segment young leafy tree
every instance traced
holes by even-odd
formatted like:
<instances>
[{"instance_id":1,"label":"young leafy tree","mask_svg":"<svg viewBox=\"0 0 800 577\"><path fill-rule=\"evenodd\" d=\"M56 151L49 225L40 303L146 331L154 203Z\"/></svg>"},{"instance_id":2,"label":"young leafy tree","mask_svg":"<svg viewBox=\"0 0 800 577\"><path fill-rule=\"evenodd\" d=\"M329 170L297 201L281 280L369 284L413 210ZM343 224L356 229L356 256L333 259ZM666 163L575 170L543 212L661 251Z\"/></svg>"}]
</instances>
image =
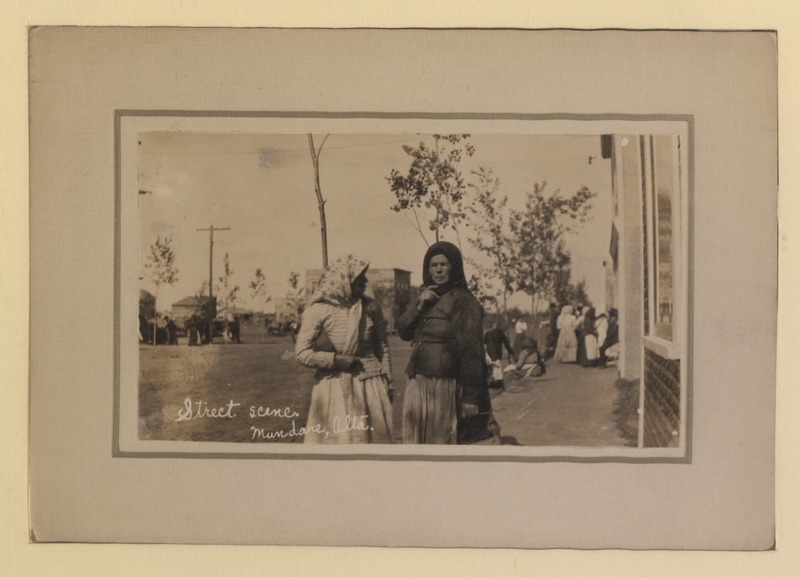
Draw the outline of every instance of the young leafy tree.
<instances>
[{"instance_id":1,"label":"young leafy tree","mask_svg":"<svg viewBox=\"0 0 800 577\"><path fill-rule=\"evenodd\" d=\"M254 280L250 282L249 287L251 290L251 294L252 298L261 304L263 313L263 306L271 301L272 297L267 293L266 284L266 279L261 268L256 268Z\"/></svg>"},{"instance_id":2,"label":"young leafy tree","mask_svg":"<svg viewBox=\"0 0 800 577\"><path fill-rule=\"evenodd\" d=\"M467 256L468 261L479 271L480 277L474 276L476 294L482 295L486 303L494 303L495 307L508 319L508 299L515 291L515 276L512 264L516 256L506 217L508 196L499 196L500 183L498 178L494 177L492 172L481 167L478 171L472 171L478 184L470 184L473 202L468 206L469 220L467 224L473 232L468 241L473 247L486 256L489 264L484 264ZM486 279L496 280L495 284Z\"/></svg>"},{"instance_id":3,"label":"young leafy tree","mask_svg":"<svg viewBox=\"0 0 800 577\"><path fill-rule=\"evenodd\" d=\"M225 253L223 260L223 271L222 275L218 277L219 284L217 285L216 290L220 303L219 312L223 312L227 314L234 306L237 299L240 286L233 284L232 278L235 271L230 264L229 253Z\"/></svg>"},{"instance_id":4,"label":"young leafy tree","mask_svg":"<svg viewBox=\"0 0 800 577\"><path fill-rule=\"evenodd\" d=\"M155 299L157 303L159 289L161 285L173 286L178 280L178 270L176 266L176 256L171 246L172 238L168 237L164 237L163 242L159 235L156 240L150 247L150 251L145 262L144 267L147 275L155 286ZM154 323L153 338L153 345L156 346L156 326Z\"/></svg>"},{"instance_id":5,"label":"young leafy tree","mask_svg":"<svg viewBox=\"0 0 800 577\"><path fill-rule=\"evenodd\" d=\"M287 301L289 302L295 315L299 318L302 312L301 310L302 300L302 293L303 289L299 285L300 274L295 271L291 271L288 279L287 280L289 287L286 296Z\"/></svg>"},{"instance_id":6,"label":"young leafy tree","mask_svg":"<svg viewBox=\"0 0 800 577\"><path fill-rule=\"evenodd\" d=\"M472 156L475 150L469 139L470 134L452 135L433 134L433 146L421 141L417 147L402 145L403 150L412 159L407 172L403 174L395 168L391 170L387 180L396 198L396 203L391 207L395 212L411 211L414 216L414 225L426 244L430 246L424 230L433 231L436 243L440 240L440 231L449 228L453 229L460 241L458 226L465 216L464 198L467 191L465 181L459 167L460 162L464 155ZM428 212L429 217L425 226L420 220L420 211Z\"/></svg>"},{"instance_id":7,"label":"young leafy tree","mask_svg":"<svg viewBox=\"0 0 800 577\"><path fill-rule=\"evenodd\" d=\"M473 274L467 280L469 289L478 300L484 308L488 311L490 307L497 311L503 313L500 309L499 302L496 289L494 287L492 281L480 276Z\"/></svg>"},{"instance_id":8,"label":"young leafy tree","mask_svg":"<svg viewBox=\"0 0 800 577\"><path fill-rule=\"evenodd\" d=\"M527 195L524 209L510 212L510 226L516 258L512 262L516 287L531 296L533 312L537 311L539 301L553 298L558 277L570 263L570 258L564 242L566 234L574 231L576 224L585 222L590 218L591 200L596 194L583 185L573 196L563 197L558 190L551 194L546 193L546 182L537 183Z\"/></svg>"}]
</instances>

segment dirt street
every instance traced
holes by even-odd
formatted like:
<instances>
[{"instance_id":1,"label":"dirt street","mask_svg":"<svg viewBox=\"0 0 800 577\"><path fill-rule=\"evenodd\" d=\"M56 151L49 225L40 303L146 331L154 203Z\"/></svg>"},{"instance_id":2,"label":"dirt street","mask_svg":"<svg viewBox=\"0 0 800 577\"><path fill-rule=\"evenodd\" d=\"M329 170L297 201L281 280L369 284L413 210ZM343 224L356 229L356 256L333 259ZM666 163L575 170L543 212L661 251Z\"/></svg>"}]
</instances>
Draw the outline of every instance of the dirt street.
<instances>
[{"instance_id":1,"label":"dirt street","mask_svg":"<svg viewBox=\"0 0 800 577\"><path fill-rule=\"evenodd\" d=\"M267 434L302 426L306 421L311 390L314 385L313 372L294 361L293 344L288 337L260 337L243 330L244 344L188 347L183 340L179 346L140 345L139 433L142 439L254 442L254 428ZM534 446L569 446L578 447L623 446L627 443L618 430L614 412L619 392L615 384L616 369L586 368L549 362L546 376L515 379L506 375L506 391L492 392L494 415L501 427L501 443ZM390 343L396 396L393 412L395 442L401 442L402 408L406 378L404 371L410 352L409 344L391 336ZM303 442L301 437L279 437L274 442ZM278 409L291 411L292 419L276 413ZM214 416L214 410L226 418L194 418L205 415ZM191 419L187 418L187 400L193 412Z\"/></svg>"},{"instance_id":2,"label":"dirt street","mask_svg":"<svg viewBox=\"0 0 800 577\"><path fill-rule=\"evenodd\" d=\"M506 377L506 390L495 397L493 403L494 416L500 425L503 444L518 444L528 446L583 446L588 447L623 446L627 443L617 428L614 411L618 393L615 384L616 371L613 367L603 368L584 368L577 365L551 362L547 365L547 373L540 377L529 377L516 380Z\"/></svg>"}]
</instances>

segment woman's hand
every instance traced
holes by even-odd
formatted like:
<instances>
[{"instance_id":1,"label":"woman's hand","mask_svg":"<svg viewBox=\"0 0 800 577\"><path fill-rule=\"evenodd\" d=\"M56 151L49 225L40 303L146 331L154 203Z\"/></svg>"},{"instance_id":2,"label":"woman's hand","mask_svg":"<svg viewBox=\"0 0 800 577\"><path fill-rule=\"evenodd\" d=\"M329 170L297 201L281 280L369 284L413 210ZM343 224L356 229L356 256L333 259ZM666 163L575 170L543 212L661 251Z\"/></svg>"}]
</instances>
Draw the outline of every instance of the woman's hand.
<instances>
[{"instance_id":1,"label":"woman's hand","mask_svg":"<svg viewBox=\"0 0 800 577\"><path fill-rule=\"evenodd\" d=\"M420 312L434 303L440 298L438 294L430 287L426 287L419 296L417 304L417 308Z\"/></svg>"},{"instance_id":2,"label":"woman's hand","mask_svg":"<svg viewBox=\"0 0 800 577\"><path fill-rule=\"evenodd\" d=\"M461 406L461 418L467 418L477 416L480 412L478 405L470 403L463 403Z\"/></svg>"},{"instance_id":3,"label":"woman's hand","mask_svg":"<svg viewBox=\"0 0 800 577\"><path fill-rule=\"evenodd\" d=\"M340 370L349 370L357 368L361 362L359 358L351 355L341 354L334 354L334 360L333 365L335 369Z\"/></svg>"}]
</instances>

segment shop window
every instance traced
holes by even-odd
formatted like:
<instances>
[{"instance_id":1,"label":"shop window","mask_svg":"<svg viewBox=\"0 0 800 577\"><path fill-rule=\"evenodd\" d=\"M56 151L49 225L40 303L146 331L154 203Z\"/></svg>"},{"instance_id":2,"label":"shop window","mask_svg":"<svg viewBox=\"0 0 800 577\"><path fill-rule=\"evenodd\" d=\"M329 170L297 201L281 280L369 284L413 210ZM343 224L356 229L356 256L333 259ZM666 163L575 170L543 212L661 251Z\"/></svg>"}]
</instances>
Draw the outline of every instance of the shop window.
<instances>
[{"instance_id":1,"label":"shop window","mask_svg":"<svg viewBox=\"0 0 800 577\"><path fill-rule=\"evenodd\" d=\"M645 293L651 296L645 300L645 324L647 336L656 338L649 340L665 346L670 350L661 352L665 356L674 357L679 354L679 337L677 318L680 312L680 291L681 191L682 173L680 147L680 138L676 135L653 135L646 138L645 153L645 167L646 253L644 261L646 268Z\"/></svg>"}]
</instances>

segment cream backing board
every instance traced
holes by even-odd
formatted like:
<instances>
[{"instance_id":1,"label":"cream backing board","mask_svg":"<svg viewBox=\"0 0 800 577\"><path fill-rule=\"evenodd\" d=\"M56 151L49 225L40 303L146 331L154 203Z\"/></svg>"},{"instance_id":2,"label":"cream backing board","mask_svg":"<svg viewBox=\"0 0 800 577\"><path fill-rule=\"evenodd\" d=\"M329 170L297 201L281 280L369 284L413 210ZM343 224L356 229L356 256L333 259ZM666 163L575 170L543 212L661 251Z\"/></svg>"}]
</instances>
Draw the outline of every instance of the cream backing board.
<instances>
[{"instance_id":1,"label":"cream backing board","mask_svg":"<svg viewBox=\"0 0 800 577\"><path fill-rule=\"evenodd\" d=\"M38 541L78 541L553 548L765 549L774 542L775 313L777 306L777 94L775 36L769 33L576 31L442 31L39 28L31 36L31 533ZM522 116L547 122L584 126L588 117L615 123L625 118L693 118L692 250L691 458L681 463L621 462L563 462L561 450L542 462L471 458L333 459L132 458L115 457L115 386L131 374L125 351L117 348L119 321L115 292L127 253L115 254L131 215L117 203L115 120L124 111L171 111L192 111L305 113L292 130L346 129L373 132L422 128L492 121L492 132L517 131Z\"/></svg>"}]
</instances>

